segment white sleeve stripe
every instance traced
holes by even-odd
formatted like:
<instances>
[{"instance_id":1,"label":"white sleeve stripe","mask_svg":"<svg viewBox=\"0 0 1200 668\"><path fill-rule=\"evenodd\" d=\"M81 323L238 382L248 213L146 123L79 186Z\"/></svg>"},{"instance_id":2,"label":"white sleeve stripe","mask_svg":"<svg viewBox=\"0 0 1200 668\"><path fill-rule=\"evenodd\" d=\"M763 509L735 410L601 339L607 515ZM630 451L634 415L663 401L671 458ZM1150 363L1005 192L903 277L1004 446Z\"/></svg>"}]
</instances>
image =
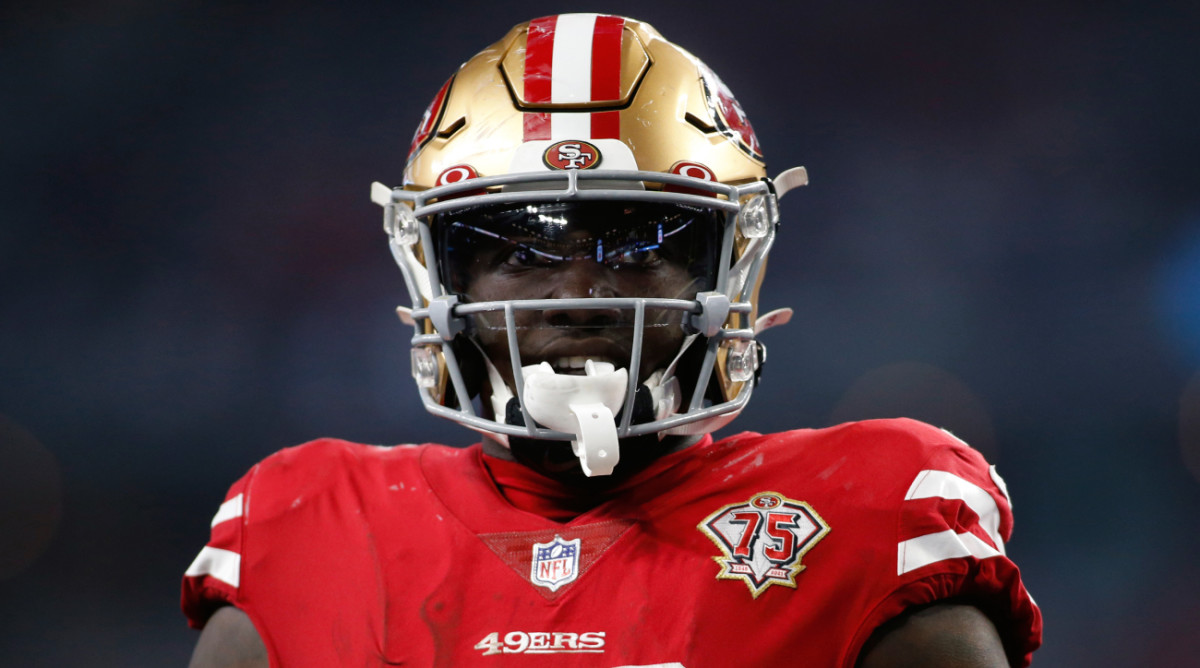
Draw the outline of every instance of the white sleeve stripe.
<instances>
[{"instance_id":1,"label":"white sleeve stripe","mask_svg":"<svg viewBox=\"0 0 1200 668\"><path fill-rule=\"evenodd\" d=\"M898 544L898 576L927 565L946 560L971 556L981 559L999 556L1003 554L972 533L956 533L951 530L934 533L903 541Z\"/></svg>"},{"instance_id":2,"label":"white sleeve stripe","mask_svg":"<svg viewBox=\"0 0 1200 668\"><path fill-rule=\"evenodd\" d=\"M185 572L186 576L197 576L208 575L237 588L239 584L240 568L240 555L235 552L209 546L205 546Z\"/></svg>"},{"instance_id":3,"label":"white sleeve stripe","mask_svg":"<svg viewBox=\"0 0 1200 668\"><path fill-rule=\"evenodd\" d=\"M1007 486L1003 478L999 474L995 465L989 466L989 474L994 483L1003 494L1011 509L1012 505L1012 501L1008 491Z\"/></svg>"},{"instance_id":4,"label":"white sleeve stripe","mask_svg":"<svg viewBox=\"0 0 1200 668\"><path fill-rule=\"evenodd\" d=\"M211 524L211 528L223 522L243 516L243 494L240 493L221 504L217 512L212 519Z\"/></svg>"},{"instance_id":5,"label":"white sleeve stripe","mask_svg":"<svg viewBox=\"0 0 1200 668\"><path fill-rule=\"evenodd\" d=\"M904 500L928 498L937 498L961 500L979 516L979 525L992 540L1000 554L1005 554L1005 547L999 533L1000 512L994 498L987 491L964 479L949 472L933 470L925 470L917 474Z\"/></svg>"}]
</instances>

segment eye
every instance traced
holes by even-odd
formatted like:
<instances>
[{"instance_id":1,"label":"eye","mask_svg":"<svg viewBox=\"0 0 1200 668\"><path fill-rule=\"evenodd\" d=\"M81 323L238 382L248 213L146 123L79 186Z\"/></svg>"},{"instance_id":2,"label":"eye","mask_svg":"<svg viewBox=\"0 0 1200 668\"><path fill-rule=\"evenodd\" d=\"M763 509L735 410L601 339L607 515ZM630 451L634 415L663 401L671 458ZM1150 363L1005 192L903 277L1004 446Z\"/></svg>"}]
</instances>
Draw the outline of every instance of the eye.
<instances>
[{"instance_id":1,"label":"eye","mask_svg":"<svg viewBox=\"0 0 1200 668\"><path fill-rule=\"evenodd\" d=\"M617 250L605 258L605 263L614 268L650 268L658 265L663 261L658 244Z\"/></svg>"},{"instance_id":2,"label":"eye","mask_svg":"<svg viewBox=\"0 0 1200 668\"><path fill-rule=\"evenodd\" d=\"M523 244L513 244L500 253L501 265L508 269L518 269L553 266L557 263L558 258L532 248Z\"/></svg>"}]
</instances>

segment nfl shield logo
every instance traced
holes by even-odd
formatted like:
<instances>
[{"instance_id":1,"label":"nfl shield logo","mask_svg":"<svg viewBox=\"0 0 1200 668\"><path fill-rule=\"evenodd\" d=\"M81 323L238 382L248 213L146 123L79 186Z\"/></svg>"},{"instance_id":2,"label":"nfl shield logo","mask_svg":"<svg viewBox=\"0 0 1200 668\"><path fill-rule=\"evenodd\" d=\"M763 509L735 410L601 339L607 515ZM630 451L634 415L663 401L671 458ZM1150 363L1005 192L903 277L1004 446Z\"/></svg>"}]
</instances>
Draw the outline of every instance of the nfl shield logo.
<instances>
[{"instance_id":1,"label":"nfl shield logo","mask_svg":"<svg viewBox=\"0 0 1200 668\"><path fill-rule=\"evenodd\" d=\"M547 588L553 591L572 582L577 578L579 570L579 556L581 540L579 538L569 541L564 540L561 536L556 535L553 540L547 543L534 543L532 550L532 560L530 578L533 584Z\"/></svg>"}]
</instances>

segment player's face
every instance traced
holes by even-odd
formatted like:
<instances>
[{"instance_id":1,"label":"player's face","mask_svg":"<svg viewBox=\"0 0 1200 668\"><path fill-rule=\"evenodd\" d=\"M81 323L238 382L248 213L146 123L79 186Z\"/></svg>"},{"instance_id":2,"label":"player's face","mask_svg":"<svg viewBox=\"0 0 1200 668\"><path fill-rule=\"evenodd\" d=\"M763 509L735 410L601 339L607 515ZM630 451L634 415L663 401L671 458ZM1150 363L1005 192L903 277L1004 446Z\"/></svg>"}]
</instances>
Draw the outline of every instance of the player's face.
<instances>
[{"instance_id":1,"label":"player's face","mask_svg":"<svg viewBox=\"0 0 1200 668\"><path fill-rule=\"evenodd\" d=\"M524 206L518 209L490 210L443 220L443 247L449 249L446 275L442 278L469 302L542 299L629 298L661 298L692 299L698 291L711 289L719 213L663 205L596 202ZM583 304L566 304L558 308L514 312L522 365L548 362L560 373L583 373L583 361L588 358L629 368L634 341L634 310L630 308L585 308ZM638 378L643 381L655 370L665 368L680 348L684 336L682 311L647 308ZM503 313L478 314L474 322L477 340L510 386L513 377Z\"/></svg>"}]
</instances>

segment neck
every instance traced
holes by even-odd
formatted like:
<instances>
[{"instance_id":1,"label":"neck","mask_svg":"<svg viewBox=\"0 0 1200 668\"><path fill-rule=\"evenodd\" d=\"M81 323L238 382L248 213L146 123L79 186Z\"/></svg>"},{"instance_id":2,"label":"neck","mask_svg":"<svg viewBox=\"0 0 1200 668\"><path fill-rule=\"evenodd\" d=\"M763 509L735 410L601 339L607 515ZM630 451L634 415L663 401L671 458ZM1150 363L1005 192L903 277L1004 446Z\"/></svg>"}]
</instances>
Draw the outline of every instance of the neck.
<instances>
[{"instance_id":1,"label":"neck","mask_svg":"<svg viewBox=\"0 0 1200 668\"><path fill-rule=\"evenodd\" d=\"M517 462L546 477L577 489L583 494L599 493L617 486L643 470L664 455L687 448L701 440L704 435L670 436L659 439L655 434L620 440L621 458L611 476L586 477L568 442L510 437L508 448L491 437L484 437L482 444L484 454L501 459Z\"/></svg>"}]
</instances>

